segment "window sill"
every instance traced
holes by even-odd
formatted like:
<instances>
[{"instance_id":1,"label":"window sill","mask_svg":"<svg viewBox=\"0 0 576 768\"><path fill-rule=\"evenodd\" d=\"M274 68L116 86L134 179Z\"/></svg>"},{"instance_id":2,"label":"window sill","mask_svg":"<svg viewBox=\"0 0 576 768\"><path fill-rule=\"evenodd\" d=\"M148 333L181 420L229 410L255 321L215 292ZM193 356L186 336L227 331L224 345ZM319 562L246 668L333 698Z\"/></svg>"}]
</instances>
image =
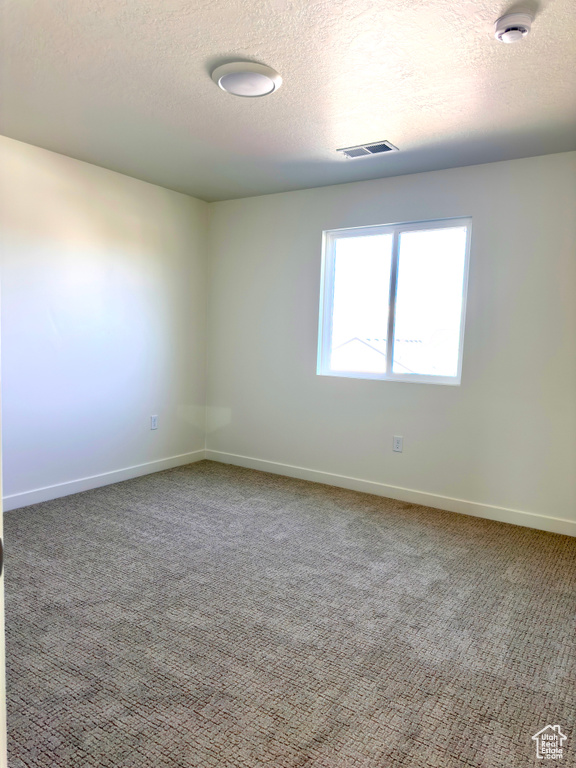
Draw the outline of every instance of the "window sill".
<instances>
[{"instance_id":1,"label":"window sill","mask_svg":"<svg viewBox=\"0 0 576 768\"><path fill-rule=\"evenodd\" d=\"M317 371L317 376L323 376L341 378L348 378L374 380L401 383L433 384L437 385L460 386L461 382L460 377L430 376L417 374L411 375L393 375L365 372L353 372L345 371L341 372L335 371Z\"/></svg>"}]
</instances>

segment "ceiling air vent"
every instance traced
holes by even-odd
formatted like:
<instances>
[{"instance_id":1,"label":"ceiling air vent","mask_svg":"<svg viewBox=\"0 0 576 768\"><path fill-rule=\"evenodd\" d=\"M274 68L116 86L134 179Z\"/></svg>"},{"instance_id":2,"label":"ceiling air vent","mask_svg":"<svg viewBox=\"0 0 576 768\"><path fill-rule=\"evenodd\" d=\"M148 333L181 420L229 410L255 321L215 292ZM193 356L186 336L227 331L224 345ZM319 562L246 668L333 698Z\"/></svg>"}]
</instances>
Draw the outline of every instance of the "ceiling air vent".
<instances>
[{"instance_id":1,"label":"ceiling air vent","mask_svg":"<svg viewBox=\"0 0 576 768\"><path fill-rule=\"evenodd\" d=\"M384 153L392 151L398 151L397 147L387 141L380 141L369 144L337 149L337 151L343 154L348 158L352 158L367 157L372 155Z\"/></svg>"}]
</instances>

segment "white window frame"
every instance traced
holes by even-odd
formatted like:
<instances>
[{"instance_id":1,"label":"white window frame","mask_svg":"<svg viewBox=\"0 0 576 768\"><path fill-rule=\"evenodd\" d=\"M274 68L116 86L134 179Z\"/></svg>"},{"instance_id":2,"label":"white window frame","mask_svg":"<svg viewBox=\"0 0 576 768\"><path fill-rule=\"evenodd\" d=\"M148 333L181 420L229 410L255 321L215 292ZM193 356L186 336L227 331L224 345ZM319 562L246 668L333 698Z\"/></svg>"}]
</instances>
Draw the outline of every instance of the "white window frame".
<instances>
[{"instance_id":1,"label":"white window frame","mask_svg":"<svg viewBox=\"0 0 576 768\"><path fill-rule=\"evenodd\" d=\"M317 374L324 376L369 379L414 383L424 383L459 386L461 382L462 364L469 268L472 221L471 217L456 217L448 219L407 222L384 225L375 225L323 231L321 286L319 317L318 353ZM457 374L453 376L439 376L419 374L394 373L392 369L395 325L395 305L397 289L400 233L405 232L459 227L466 226L467 231L463 277ZM342 238L374 235L378 234L392 234L393 238L390 280L388 293L389 307L386 359L387 368L385 373L346 371L337 371L329 369L332 332L336 244L337 240Z\"/></svg>"}]
</instances>

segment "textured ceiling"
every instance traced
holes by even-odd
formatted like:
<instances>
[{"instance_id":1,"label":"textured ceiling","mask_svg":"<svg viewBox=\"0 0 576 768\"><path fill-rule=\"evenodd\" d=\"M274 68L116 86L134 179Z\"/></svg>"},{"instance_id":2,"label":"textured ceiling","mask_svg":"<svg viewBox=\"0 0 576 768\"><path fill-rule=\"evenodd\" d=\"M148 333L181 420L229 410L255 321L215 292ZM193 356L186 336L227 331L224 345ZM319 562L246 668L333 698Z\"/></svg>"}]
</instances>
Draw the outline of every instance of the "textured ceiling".
<instances>
[{"instance_id":1,"label":"textured ceiling","mask_svg":"<svg viewBox=\"0 0 576 768\"><path fill-rule=\"evenodd\" d=\"M491 34L496 17L520 6L482 0L167 0L3 0L2 134L209 200L216 200L576 149L576 3L572 0L546 0L523 4L537 15L530 37L517 45L499 44ZM208 76L215 65L236 59L256 60L279 70L285 81L279 92L262 99L238 99L219 90ZM351 162L334 153L338 147L388 139L402 150L398 153Z\"/></svg>"}]
</instances>

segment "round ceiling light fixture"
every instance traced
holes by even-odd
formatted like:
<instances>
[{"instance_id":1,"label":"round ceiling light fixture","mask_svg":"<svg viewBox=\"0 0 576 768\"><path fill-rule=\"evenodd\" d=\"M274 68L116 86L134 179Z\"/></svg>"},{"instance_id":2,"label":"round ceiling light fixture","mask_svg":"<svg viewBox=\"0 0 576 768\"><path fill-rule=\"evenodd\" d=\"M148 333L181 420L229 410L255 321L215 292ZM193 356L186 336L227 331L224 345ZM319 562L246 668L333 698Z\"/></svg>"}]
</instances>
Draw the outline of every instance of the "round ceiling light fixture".
<instances>
[{"instance_id":1,"label":"round ceiling light fixture","mask_svg":"<svg viewBox=\"0 0 576 768\"><path fill-rule=\"evenodd\" d=\"M531 15L527 13L510 13L499 18L495 23L495 38L505 43L514 43L518 42L528 35L530 31L533 19Z\"/></svg>"},{"instance_id":2,"label":"round ceiling light fixture","mask_svg":"<svg viewBox=\"0 0 576 768\"><path fill-rule=\"evenodd\" d=\"M282 83L282 77L274 70L267 66L252 62L234 62L217 67L212 73L212 79L221 89L236 96L252 98L265 96L279 89Z\"/></svg>"}]
</instances>

